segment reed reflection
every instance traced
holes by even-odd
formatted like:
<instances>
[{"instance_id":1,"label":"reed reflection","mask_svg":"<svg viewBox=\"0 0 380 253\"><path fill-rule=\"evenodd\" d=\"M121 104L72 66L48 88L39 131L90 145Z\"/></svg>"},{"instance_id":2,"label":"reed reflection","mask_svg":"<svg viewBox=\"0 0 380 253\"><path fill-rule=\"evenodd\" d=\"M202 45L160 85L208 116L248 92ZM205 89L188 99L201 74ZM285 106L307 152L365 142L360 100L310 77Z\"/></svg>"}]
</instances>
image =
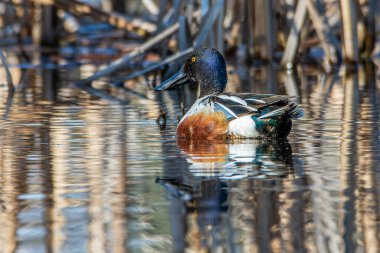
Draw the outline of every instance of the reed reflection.
<instances>
[{"instance_id":1,"label":"reed reflection","mask_svg":"<svg viewBox=\"0 0 380 253\"><path fill-rule=\"evenodd\" d=\"M343 248L345 252L356 252L357 242L355 239L357 227L355 223L356 215L356 198L355 190L357 187L357 179L355 175L356 171L357 158L356 154L357 150L357 143L356 139L357 131L357 124L355 120L357 116L358 106L358 75L355 73L350 73L346 72L344 78L345 87L344 92L345 93L343 117L344 122L342 126L341 157L340 164L341 196L340 228L343 238Z\"/></svg>"},{"instance_id":2,"label":"reed reflection","mask_svg":"<svg viewBox=\"0 0 380 253\"><path fill-rule=\"evenodd\" d=\"M360 110L360 121L363 122L357 130L357 137L358 141L357 145L358 159L357 187L358 191L357 204L358 202L358 220L362 221L358 229L361 233L360 237L363 243L364 249L368 252L380 252L380 230L379 221L380 217L378 180L377 182L376 177L379 171L378 168L379 157L380 142L378 141L379 131L378 123L379 121L379 93L376 89L376 72L374 64L368 63L364 67L358 77L359 85L362 89L360 102L357 109Z\"/></svg>"},{"instance_id":3,"label":"reed reflection","mask_svg":"<svg viewBox=\"0 0 380 253\"><path fill-rule=\"evenodd\" d=\"M153 252L189 251L196 252L216 251L235 252L380 252L380 210L379 206L380 176L379 108L380 90L375 67L369 64L359 68L359 73L337 74L330 75L306 68L300 68L295 72L275 72L276 83L270 84L268 69L260 70L244 69L232 91L240 91L239 83L245 78L251 85L247 91L284 93L297 92L305 110L305 118L294 125L288 142L280 143L249 140L234 142L175 142L176 116L182 113L177 94L162 93L159 101L131 97L130 105L122 106L95 99L75 88L63 86L68 76L83 74L72 70L58 71L58 75L34 69L25 72L26 83L24 89L16 92L8 117L2 121L0 136L0 244L2 252L28 251L41 252L107 251L118 252L140 251ZM164 106L168 118L168 126L162 131L154 124L159 109ZM5 91L0 110L5 115L6 97ZM42 86L51 86L49 93L42 94ZM184 102L185 109L194 102L190 99ZM252 79L252 75L265 80L260 82ZM54 81L63 85L54 86Z\"/></svg>"}]
</instances>

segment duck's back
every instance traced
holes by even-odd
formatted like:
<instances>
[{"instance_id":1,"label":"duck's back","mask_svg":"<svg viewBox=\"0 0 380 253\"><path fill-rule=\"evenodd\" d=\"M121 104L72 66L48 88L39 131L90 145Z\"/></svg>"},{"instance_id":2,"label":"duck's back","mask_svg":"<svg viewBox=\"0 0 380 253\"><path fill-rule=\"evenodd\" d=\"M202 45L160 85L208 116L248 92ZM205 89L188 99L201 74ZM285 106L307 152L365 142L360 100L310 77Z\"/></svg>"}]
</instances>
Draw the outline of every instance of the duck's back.
<instances>
[{"instance_id":1,"label":"duck's back","mask_svg":"<svg viewBox=\"0 0 380 253\"><path fill-rule=\"evenodd\" d=\"M246 93L234 94L224 93L222 94L206 96L198 99L182 119L177 129L177 138L196 139L237 138L285 137L289 134L292 124L291 119L299 118L303 116L303 110L295 103L289 101L290 97L283 95L261 94Z\"/></svg>"}]
</instances>

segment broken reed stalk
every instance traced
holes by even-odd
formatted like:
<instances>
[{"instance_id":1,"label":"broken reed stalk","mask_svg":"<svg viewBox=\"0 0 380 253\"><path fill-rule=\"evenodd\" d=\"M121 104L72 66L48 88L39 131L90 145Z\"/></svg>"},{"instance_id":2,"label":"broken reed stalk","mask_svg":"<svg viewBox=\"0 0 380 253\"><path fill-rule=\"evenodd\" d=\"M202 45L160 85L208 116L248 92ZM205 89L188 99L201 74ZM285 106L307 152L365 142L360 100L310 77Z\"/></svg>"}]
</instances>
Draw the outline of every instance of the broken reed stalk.
<instances>
[{"instance_id":1,"label":"broken reed stalk","mask_svg":"<svg viewBox=\"0 0 380 253\"><path fill-rule=\"evenodd\" d=\"M125 56L111 63L108 67L97 72L91 76L85 79L78 82L77 85L80 86L91 84L90 83L95 80L113 73L118 70L122 68L126 65L132 60L141 55L145 53L150 49L157 45L164 40L178 31L179 27L179 23L175 23L175 24L165 30L161 33L156 35L140 46Z\"/></svg>"},{"instance_id":2,"label":"broken reed stalk","mask_svg":"<svg viewBox=\"0 0 380 253\"><path fill-rule=\"evenodd\" d=\"M326 55L325 60L324 58L325 63L325 67L328 71L332 69L330 65L333 64L337 63L338 59L336 53L337 51L332 42L333 39L331 37L333 36L330 31L330 29L327 23L325 23L318 11L316 6L314 0L308 0L307 3L307 9L311 20L315 28L318 37L321 43L323 49Z\"/></svg>"},{"instance_id":3,"label":"broken reed stalk","mask_svg":"<svg viewBox=\"0 0 380 253\"><path fill-rule=\"evenodd\" d=\"M192 47L193 43L189 26L188 25L187 18L184 16L179 16L179 21L180 27L178 33L178 47L179 51L183 51L190 47Z\"/></svg>"},{"instance_id":4,"label":"broken reed stalk","mask_svg":"<svg viewBox=\"0 0 380 253\"><path fill-rule=\"evenodd\" d=\"M256 45L257 43L256 53L263 61L269 62L273 59L274 51L274 42L276 37L274 33L274 19L273 6L272 1L255 1L254 10L254 17L250 17L255 19L255 27L254 32L255 30Z\"/></svg>"},{"instance_id":5,"label":"broken reed stalk","mask_svg":"<svg viewBox=\"0 0 380 253\"><path fill-rule=\"evenodd\" d=\"M8 94L6 103L6 107L5 111L3 115L3 119L6 120L8 116L12 104L14 93L15 93L15 89L10 71L9 72L9 68L3 50L0 50L0 55L1 61L4 67L6 74L7 83L8 87Z\"/></svg>"},{"instance_id":6,"label":"broken reed stalk","mask_svg":"<svg viewBox=\"0 0 380 253\"><path fill-rule=\"evenodd\" d=\"M148 67L143 70L137 71L123 78L124 81L129 80L148 73L160 68L181 58L188 55L189 54L193 51L193 47L192 47L177 53L173 55L158 63L152 65Z\"/></svg>"},{"instance_id":7,"label":"broken reed stalk","mask_svg":"<svg viewBox=\"0 0 380 253\"><path fill-rule=\"evenodd\" d=\"M15 88L13 82L11 74L9 70L9 69L4 52L3 50L0 50L0 55L1 61L4 67L6 73L6 77L7 81L8 89L9 92L13 92Z\"/></svg>"},{"instance_id":8,"label":"broken reed stalk","mask_svg":"<svg viewBox=\"0 0 380 253\"><path fill-rule=\"evenodd\" d=\"M158 6L157 6L153 0L142 0L142 3L152 16L153 15L158 15L159 11L160 11ZM118 2L120 1L116 1L114 2Z\"/></svg>"},{"instance_id":9,"label":"broken reed stalk","mask_svg":"<svg viewBox=\"0 0 380 253\"><path fill-rule=\"evenodd\" d=\"M365 57L370 59L373 49L374 51L376 39L376 12L377 8L378 0L368 0L368 13L367 17L365 21L366 26L365 39Z\"/></svg>"},{"instance_id":10,"label":"broken reed stalk","mask_svg":"<svg viewBox=\"0 0 380 253\"><path fill-rule=\"evenodd\" d=\"M287 67L287 68L291 68L293 66L300 40L300 35L301 29L305 20L307 8L306 9L306 4L308 0L299 0L298 4L297 5L294 18L291 24L291 26L289 34L287 40L285 51L282 59L281 64Z\"/></svg>"},{"instance_id":11,"label":"broken reed stalk","mask_svg":"<svg viewBox=\"0 0 380 253\"><path fill-rule=\"evenodd\" d=\"M205 21L201 27L202 27L198 34L197 38L196 38L194 43L194 47L198 47L203 46L218 16L223 8L224 4L224 0L217 0L217 2L213 5L206 18Z\"/></svg>"},{"instance_id":12,"label":"broken reed stalk","mask_svg":"<svg viewBox=\"0 0 380 253\"><path fill-rule=\"evenodd\" d=\"M357 63L359 60L358 46L357 25L357 19L356 10L357 6L356 4L356 0L340 0L341 12L342 20L343 34L344 61L349 64L352 63Z\"/></svg>"},{"instance_id":13,"label":"broken reed stalk","mask_svg":"<svg viewBox=\"0 0 380 253\"><path fill-rule=\"evenodd\" d=\"M216 49L221 52L223 53L224 49L224 39L223 41L224 35L223 30L224 12L225 12L224 9L225 3L224 3L221 5L221 9L219 12L218 18L217 18L215 26L216 26L215 30L216 38ZM222 1L224 2L226 1Z\"/></svg>"},{"instance_id":14,"label":"broken reed stalk","mask_svg":"<svg viewBox=\"0 0 380 253\"><path fill-rule=\"evenodd\" d=\"M12 106L13 99L15 91L14 87L13 89L9 89L8 95L7 97L6 106L3 116L3 120L6 120L7 119Z\"/></svg>"},{"instance_id":15,"label":"broken reed stalk","mask_svg":"<svg viewBox=\"0 0 380 253\"><path fill-rule=\"evenodd\" d=\"M42 5L41 8L41 29L41 46L56 48L59 44L59 38L58 29L57 29L59 21L58 14L58 10L56 6L52 5Z\"/></svg>"}]
</instances>

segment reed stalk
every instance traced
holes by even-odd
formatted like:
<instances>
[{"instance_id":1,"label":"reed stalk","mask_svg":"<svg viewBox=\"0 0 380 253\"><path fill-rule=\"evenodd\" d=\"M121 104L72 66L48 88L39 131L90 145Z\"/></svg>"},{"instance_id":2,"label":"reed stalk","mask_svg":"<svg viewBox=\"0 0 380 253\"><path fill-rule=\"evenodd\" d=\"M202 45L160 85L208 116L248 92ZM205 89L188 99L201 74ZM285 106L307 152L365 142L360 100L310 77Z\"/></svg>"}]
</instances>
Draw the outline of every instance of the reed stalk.
<instances>
[{"instance_id":1,"label":"reed stalk","mask_svg":"<svg viewBox=\"0 0 380 253\"><path fill-rule=\"evenodd\" d=\"M348 64L357 63L359 60L358 44L357 21L357 5L355 0L340 0L341 11L342 21L343 43L344 61Z\"/></svg>"}]
</instances>

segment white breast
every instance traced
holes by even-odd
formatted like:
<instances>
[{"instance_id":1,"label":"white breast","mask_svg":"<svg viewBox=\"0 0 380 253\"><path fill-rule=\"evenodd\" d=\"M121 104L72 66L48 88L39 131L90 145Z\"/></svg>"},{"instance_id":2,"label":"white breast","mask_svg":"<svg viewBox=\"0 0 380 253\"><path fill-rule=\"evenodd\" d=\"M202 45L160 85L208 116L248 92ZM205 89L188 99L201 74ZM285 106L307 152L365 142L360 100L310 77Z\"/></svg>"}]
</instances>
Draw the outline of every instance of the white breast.
<instances>
[{"instance_id":1,"label":"white breast","mask_svg":"<svg viewBox=\"0 0 380 253\"><path fill-rule=\"evenodd\" d=\"M256 125L254 121L251 117L252 116L248 115L233 120L229 123L228 130L229 135L231 135L237 137L252 138L256 138L260 136L256 130Z\"/></svg>"},{"instance_id":2,"label":"white breast","mask_svg":"<svg viewBox=\"0 0 380 253\"><path fill-rule=\"evenodd\" d=\"M210 113L214 111L213 104L208 101L209 100L209 96L207 96L197 99L187 113L184 115L179 123L179 124L185 119L189 116L200 112L207 113L205 112L210 112Z\"/></svg>"}]
</instances>

